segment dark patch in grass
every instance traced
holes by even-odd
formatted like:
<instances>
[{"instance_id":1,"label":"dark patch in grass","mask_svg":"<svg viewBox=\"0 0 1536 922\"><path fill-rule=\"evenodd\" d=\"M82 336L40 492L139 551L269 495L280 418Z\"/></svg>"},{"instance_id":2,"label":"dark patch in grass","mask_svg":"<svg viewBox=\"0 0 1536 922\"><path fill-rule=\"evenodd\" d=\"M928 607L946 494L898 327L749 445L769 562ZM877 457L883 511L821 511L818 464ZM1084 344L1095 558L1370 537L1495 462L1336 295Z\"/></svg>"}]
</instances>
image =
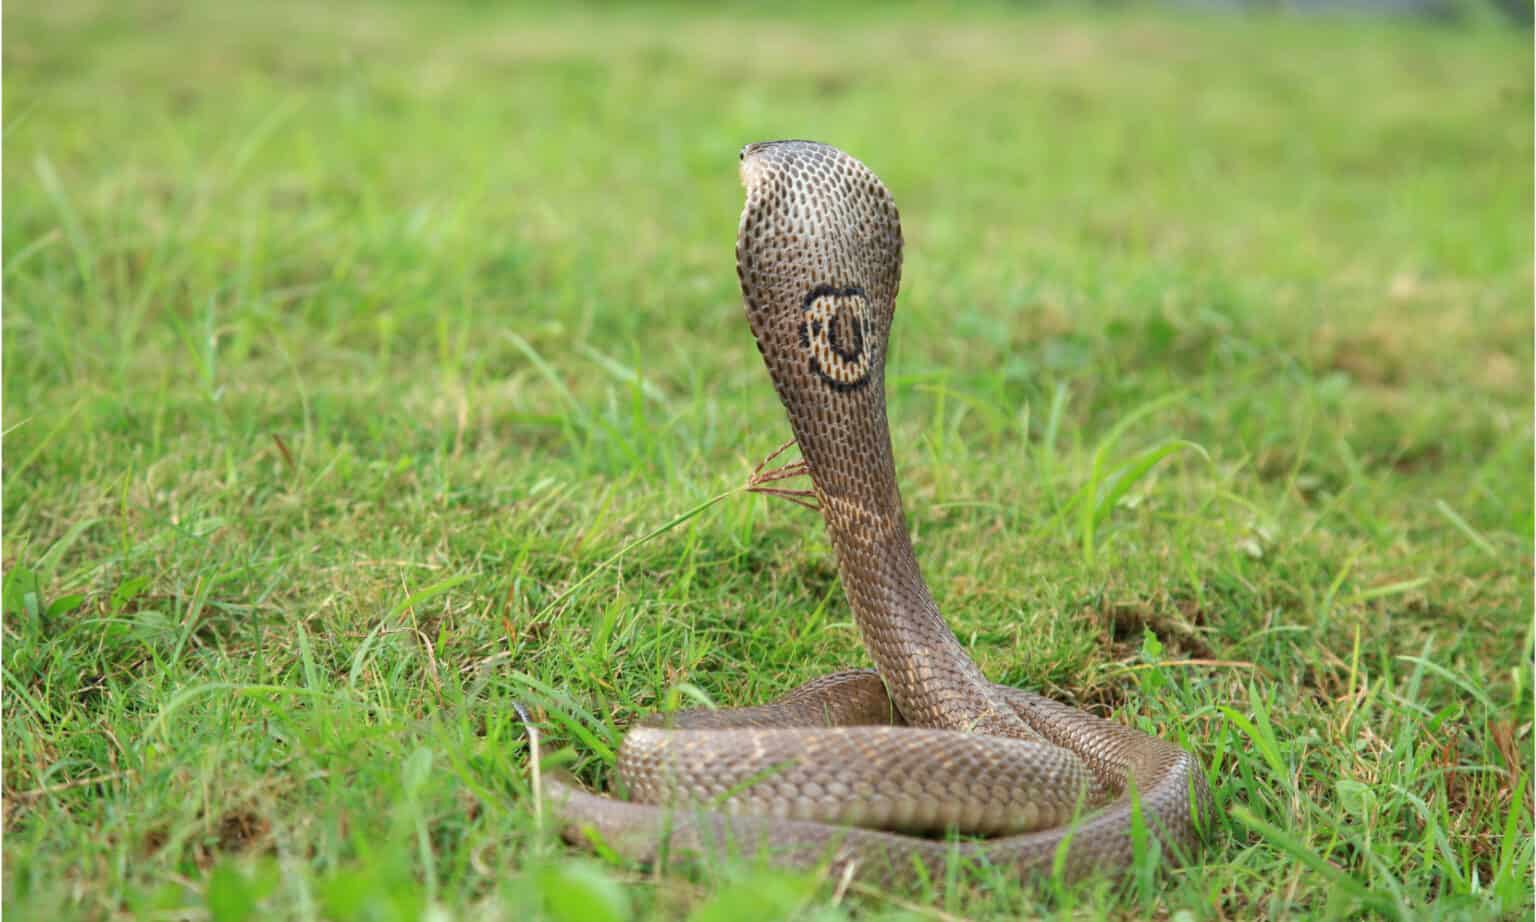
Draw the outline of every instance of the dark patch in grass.
<instances>
[{"instance_id":1,"label":"dark patch in grass","mask_svg":"<svg viewBox=\"0 0 1536 922\"><path fill-rule=\"evenodd\" d=\"M1143 602L1112 603L1105 607L1089 609L1089 615L1098 623L1103 624L1116 660L1132 657L1141 649L1144 632L1151 631L1168 649L1189 657L1212 658L1215 654L1196 630L1205 623L1205 613L1195 601L1187 599L1170 599L1158 606Z\"/></svg>"},{"instance_id":2,"label":"dark patch in grass","mask_svg":"<svg viewBox=\"0 0 1536 922\"><path fill-rule=\"evenodd\" d=\"M271 828L270 821L250 808L229 810L220 817L217 824L217 846L220 851L228 853L240 853L266 844Z\"/></svg>"},{"instance_id":3,"label":"dark patch in grass","mask_svg":"<svg viewBox=\"0 0 1536 922\"><path fill-rule=\"evenodd\" d=\"M141 838L139 850L141 855L146 858L151 858L158 854L165 846L169 840L169 832L164 826L154 826L145 832Z\"/></svg>"}]
</instances>

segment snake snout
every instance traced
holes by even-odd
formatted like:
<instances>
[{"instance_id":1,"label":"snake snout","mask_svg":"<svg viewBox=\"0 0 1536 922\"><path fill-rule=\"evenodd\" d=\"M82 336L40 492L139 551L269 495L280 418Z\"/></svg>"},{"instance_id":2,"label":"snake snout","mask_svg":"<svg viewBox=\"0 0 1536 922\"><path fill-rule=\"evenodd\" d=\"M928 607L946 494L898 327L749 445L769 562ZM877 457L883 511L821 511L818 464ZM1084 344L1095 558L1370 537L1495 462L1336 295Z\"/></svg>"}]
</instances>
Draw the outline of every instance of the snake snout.
<instances>
[{"instance_id":1,"label":"snake snout","mask_svg":"<svg viewBox=\"0 0 1536 922\"><path fill-rule=\"evenodd\" d=\"M754 142L746 145L739 152L743 182L750 191L752 178L763 172L762 167L764 161L776 161L781 169L789 167L792 163L821 160L830 160L846 156L836 149L820 142L798 139L784 139Z\"/></svg>"},{"instance_id":2,"label":"snake snout","mask_svg":"<svg viewBox=\"0 0 1536 922\"><path fill-rule=\"evenodd\" d=\"M787 143L780 141L761 141L747 144L739 151L740 169L740 177L744 188L750 193L756 181L764 175L764 164L761 155L775 146Z\"/></svg>"}]
</instances>

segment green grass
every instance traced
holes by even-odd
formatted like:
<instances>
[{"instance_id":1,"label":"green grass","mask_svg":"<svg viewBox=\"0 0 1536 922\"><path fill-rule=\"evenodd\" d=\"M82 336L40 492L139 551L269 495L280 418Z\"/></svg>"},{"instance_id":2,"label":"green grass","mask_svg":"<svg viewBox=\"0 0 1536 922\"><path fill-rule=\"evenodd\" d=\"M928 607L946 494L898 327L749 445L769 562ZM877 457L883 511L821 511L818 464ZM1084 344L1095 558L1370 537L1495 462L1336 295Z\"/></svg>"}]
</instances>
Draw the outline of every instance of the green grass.
<instances>
[{"instance_id":1,"label":"green grass","mask_svg":"<svg viewBox=\"0 0 1536 922\"><path fill-rule=\"evenodd\" d=\"M1532 908L1532 93L1530 33L1318 19L804 8L547 14L488 5L96 4L8 3L4 20L4 908L20 918L595 918L604 900L614 918L935 918L1054 914L1074 918L1528 918ZM600 786L624 726L698 692L723 705L759 703L821 672L866 663L815 514L737 489L789 431L746 329L732 266L739 144L786 135L838 143L878 170L901 204L909 247L888 383L900 474L919 556L943 610L987 673L1179 740L1208 766L1220 814L1203 862L1124 886L1025 889L994 878L941 895L839 891L836 881L725 866L654 874L575 854L534 824L517 701L540 705L545 747ZM617 551L723 492L731 495L613 559ZM1175 439L1193 443L1143 470L1134 463Z\"/></svg>"}]
</instances>

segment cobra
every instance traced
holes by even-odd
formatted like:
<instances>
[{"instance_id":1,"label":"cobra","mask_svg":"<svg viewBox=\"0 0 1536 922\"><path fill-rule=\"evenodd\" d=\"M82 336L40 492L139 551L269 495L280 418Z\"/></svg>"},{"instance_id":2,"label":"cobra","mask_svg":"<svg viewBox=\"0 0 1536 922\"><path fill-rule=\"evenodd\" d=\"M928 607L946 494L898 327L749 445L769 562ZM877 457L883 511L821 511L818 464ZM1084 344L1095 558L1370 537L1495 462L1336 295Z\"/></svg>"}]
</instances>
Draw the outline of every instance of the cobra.
<instances>
[{"instance_id":1,"label":"cobra","mask_svg":"<svg viewBox=\"0 0 1536 922\"><path fill-rule=\"evenodd\" d=\"M666 853L765 855L791 866L822 866L881 884L896 885L922 874L941 881L949 861L984 862L1023 874L1059 872L1070 878L1125 869L1133 860L1137 810L1166 860L1192 855L1212 800L1198 760L1175 745L1044 697L988 681L945 623L919 570L903 517L887 421L883 371L904 255L899 214L889 191L868 167L834 147L802 140L749 144L739 158L746 197L736 245L737 269L749 325L792 427L836 556L841 583L875 668L818 678L770 705L732 710L690 710L649 718L626 734L616 768L631 801L591 794L568 780L550 777L547 792L572 842L597 836L626 857L646 862Z\"/></svg>"}]
</instances>

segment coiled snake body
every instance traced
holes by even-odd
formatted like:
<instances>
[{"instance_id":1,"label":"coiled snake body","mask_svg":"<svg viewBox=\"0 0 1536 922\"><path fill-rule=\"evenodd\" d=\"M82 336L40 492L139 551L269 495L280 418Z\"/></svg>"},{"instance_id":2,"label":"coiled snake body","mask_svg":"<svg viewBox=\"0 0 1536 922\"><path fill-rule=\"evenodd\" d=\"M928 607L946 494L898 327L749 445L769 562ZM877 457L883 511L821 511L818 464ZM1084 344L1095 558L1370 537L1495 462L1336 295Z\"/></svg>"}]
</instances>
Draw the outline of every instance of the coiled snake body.
<instances>
[{"instance_id":1,"label":"coiled snake body","mask_svg":"<svg viewBox=\"0 0 1536 922\"><path fill-rule=\"evenodd\" d=\"M1150 834L1182 856L1198 844L1197 819L1209 813L1209 792L1198 761L1175 745L1042 697L987 681L943 620L921 575L903 519L886 416L883 370L902 264L901 222L890 194L871 170L836 148L801 140L750 144L740 155L746 199L737 242L737 268L751 329L791 424L833 543L845 592L877 671L845 672L814 681L771 705L736 710L680 712L644 722L627 735L619 756L618 773L633 801L609 800L552 777L548 796L575 842L591 831L628 858L651 860L661 849L696 854L771 852L774 861L803 866L821 862L888 885L909 880L919 864L931 880L941 880L951 858L974 859L1026 873L1059 870L1069 878L1123 869L1132 861L1136 802ZM947 831L994 838L953 840L923 836Z\"/></svg>"}]
</instances>

